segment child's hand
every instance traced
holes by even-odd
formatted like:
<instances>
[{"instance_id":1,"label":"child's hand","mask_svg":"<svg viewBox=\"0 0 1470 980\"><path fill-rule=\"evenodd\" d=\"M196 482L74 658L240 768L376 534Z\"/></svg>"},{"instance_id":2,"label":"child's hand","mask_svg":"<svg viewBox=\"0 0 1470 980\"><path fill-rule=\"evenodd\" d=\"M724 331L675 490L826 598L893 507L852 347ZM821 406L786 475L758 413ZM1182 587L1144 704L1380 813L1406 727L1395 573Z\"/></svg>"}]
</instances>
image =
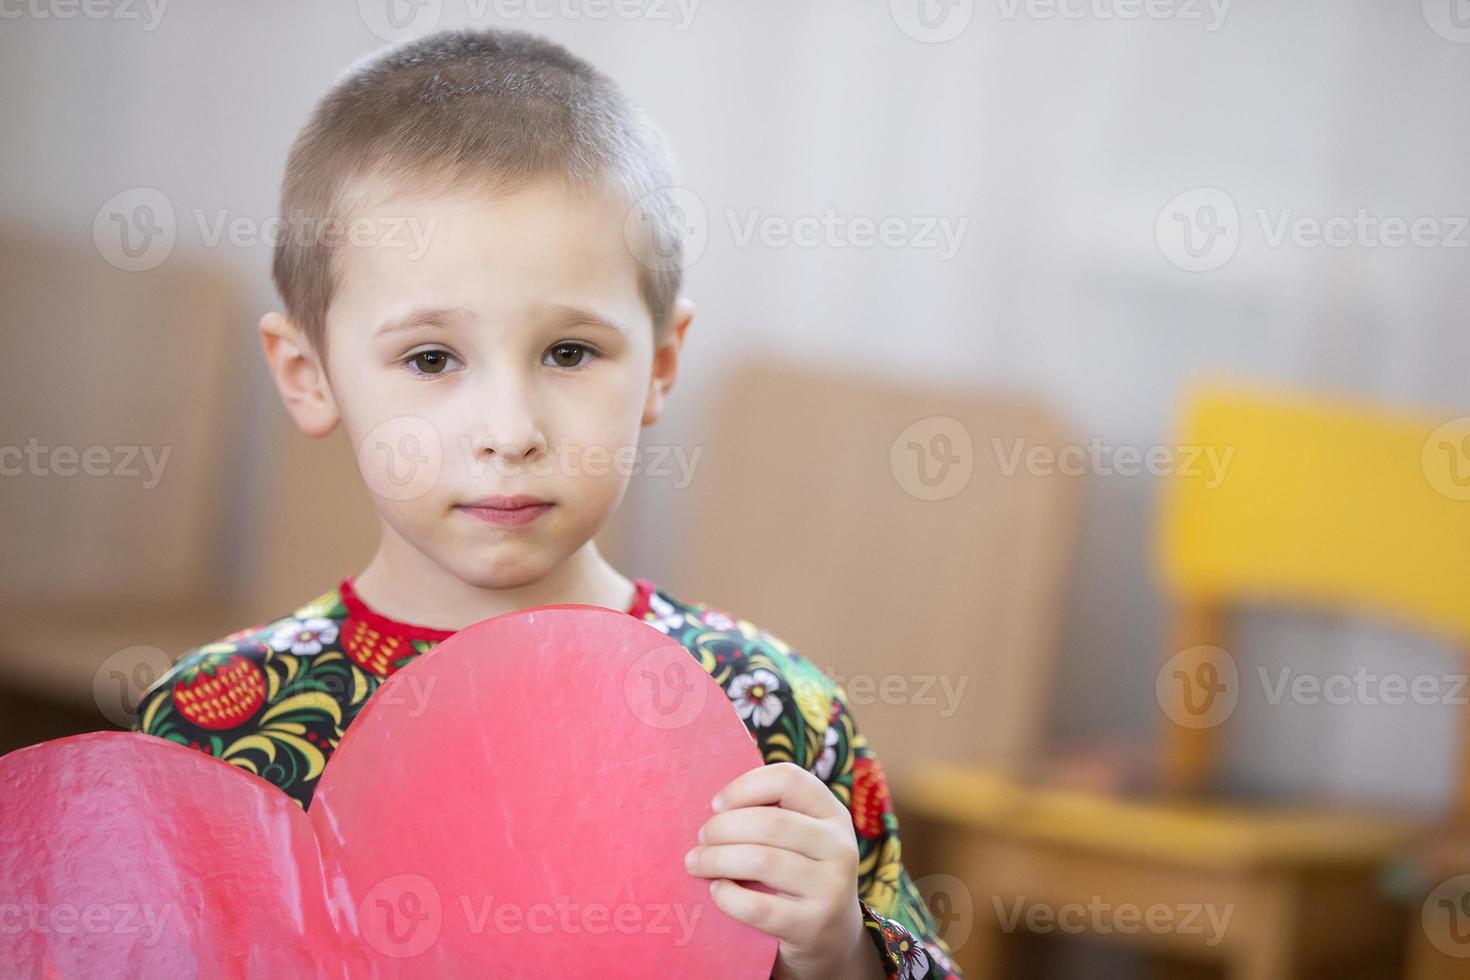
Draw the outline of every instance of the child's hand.
<instances>
[{"instance_id":1,"label":"child's hand","mask_svg":"<svg viewBox=\"0 0 1470 980\"><path fill-rule=\"evenodd\" d=\"M778 980L884 977L875 945L867 936L857 894L858 851L851 815L826 785L810 773L790 762L757 767L731 781L715 796L716 813L699 830L699 845L690 851L685 863L692 874L710 879L714 903L733 918L780 939L774 976ZM768 894L737 882L758 882L781 894Z\"/></svg>"}]
</instances>

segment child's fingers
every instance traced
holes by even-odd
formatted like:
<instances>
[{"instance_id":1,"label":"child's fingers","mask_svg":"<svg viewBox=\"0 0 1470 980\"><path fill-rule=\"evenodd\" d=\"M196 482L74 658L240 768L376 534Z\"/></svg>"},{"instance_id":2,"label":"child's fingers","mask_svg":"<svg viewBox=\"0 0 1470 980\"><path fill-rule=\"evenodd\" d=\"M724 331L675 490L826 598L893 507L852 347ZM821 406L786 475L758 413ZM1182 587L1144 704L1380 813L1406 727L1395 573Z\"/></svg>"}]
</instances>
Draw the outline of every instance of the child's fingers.
<instances>
[{"instance_id":1,"label":"child's fingers","mask_svg":"<svg viewBox=\"0 0 1470 980\"><path fill-rule=\"evenodd\" d=\"M798 853L760 844L727 844L694 847L686 857L686 869L698 877L721 878L759 882L792 896L805 897L815 887L822 883L822 864Z\"/></svg>"},{"instance_id":2,"label":"child's fingers","mask_svg":"<svg viewBox=\"0 0 1470 980\"><path fill-rule=\"evenodd\" d=\"M784 762L758 767L738 776L717 793L713 806L717 811L752 806L777 805L821 819L832 817L836 811L845 809L828 787L810 773L792 763Z\"/></svg>"},{"instance_id":3,"label":"child's fingers","mask_svg":"<svg viewBox=\"0 0 1470 980\"><path fill-rule=\"evenodd\" d=\"M829 825L806 814L774 806L755 806L721 811L706 821L699 831L698 842L703 845L750 843L771 845L790 850L815 860L831 859L841 855L841 844Z\"/></svg>"},{"instance_id":4,"label":"child's fingers","mask_svg":"<svg viewBox=\"0 0 1470 980\"><path fill-rule=\"evenodd\" d=\"M732 880L718 879L711 882L711 896L717 907L736 920L785 942L800 942L806 938L802 934L805 918L802 905L798 900L778 895L771 895L748 888Z\"/></svg>"}]
</instances>

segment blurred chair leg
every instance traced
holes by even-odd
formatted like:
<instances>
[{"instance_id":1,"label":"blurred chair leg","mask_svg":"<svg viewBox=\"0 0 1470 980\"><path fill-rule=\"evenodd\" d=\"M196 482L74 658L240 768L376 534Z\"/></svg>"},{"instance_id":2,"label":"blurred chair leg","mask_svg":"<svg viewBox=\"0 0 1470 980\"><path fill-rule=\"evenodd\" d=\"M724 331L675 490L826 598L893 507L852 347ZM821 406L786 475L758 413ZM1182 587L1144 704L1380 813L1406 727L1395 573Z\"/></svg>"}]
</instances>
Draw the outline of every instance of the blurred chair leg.
<instances>
[{"instance_id":1,"label":"blurred chair leg","mask_svg":"<svg viewBox=\"0 0 1470 980\"><path fill-rule=\"evenodd\" d=\"M1406 976L1408 980L1470 980L1470 958L1451 958L1434 947L1420 927L1418 909L1413 914L1409 959Z\"/></svg>"},{"instance_id":2,"label":"blurred chair leg","mask_svg":"<svg viewBox=\"0 0 1470 980\"><path fill-rule=\"evenodd\" d=\"M1297 972L1290 936L1280 932L1268 939L1244 948L1233 963L1229 975L1229 980L1307 980Z\"/></svg>"},{"instance_id":3,"label":"blurred chair leg","mask_svg":"<svg viewBox=\"0 0 1470 980\"><path fill-rule=\"evenodd\" d=\"M981 914L971 935L956 956L956 963L966 980L1006 980L1011 975L1010 966L1015 938L1004 933L994 921Z\"/></svg>"},{"instance_id":4,"label":"blurred chair leg","mask_svg":"<svg viewBox=\"0 0 1470 980\"><path fill-rule=\"evenodd\" d=\"M996 891L987 874L987 839L983 833L952 825L936 827L931 839L936 866L958 877L969 891L971 922L968 935L958 949L952 949L957 966L966 980L1005 980L1010 976L1015 954L1016 938L1005 931L997 914L994 896Z\"/></svg>"},{"instance_id":5,"label":"blurred chair leg","mask_svg":"<svg viewBox=\"0 0 1470 980\"><path fill-rule=\"evenodd\" d=\"M1152 980L1220 980L1223 974L1219 967L1205 964L1171 959L1157 962L1151 970Z\"/></svg>"},{"instance_id":6,"label":"blurred chair leg","mask_svg":"<svg viewBox=\"0 0 1470 980\"><path fill-rule=\"evenodd\" d=\"M1289 881L1278 881L1260 890L1257 925L1245 942L1241 943L1231 961L1227 976L1231 980L1307 980L1298 940L1300 936L1299 894Z\"/></svg>"}]
</instances>

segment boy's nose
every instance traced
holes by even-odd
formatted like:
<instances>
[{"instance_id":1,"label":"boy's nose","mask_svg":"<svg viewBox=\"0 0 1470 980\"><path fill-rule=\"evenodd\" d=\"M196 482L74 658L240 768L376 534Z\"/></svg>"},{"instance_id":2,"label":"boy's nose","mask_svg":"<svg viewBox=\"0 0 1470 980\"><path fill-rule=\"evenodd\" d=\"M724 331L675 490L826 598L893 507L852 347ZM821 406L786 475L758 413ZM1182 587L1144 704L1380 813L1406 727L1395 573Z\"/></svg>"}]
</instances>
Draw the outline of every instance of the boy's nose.
<instances>
[{"instance_id":1,"label":"boy's nose","mask_svg":"<svg viewBox=\"0 0 1470 980\"><path fill-rule=\"evenodd\" d=\"M510 430L503 426L498 426L478 438L476 442L476 455L489 454L507 460L533 456L546 448L546 441L538 428L533 427L524 431L520 429Z\"/></svg>"},{"instance_id":2,"label":"boy's nose","mask_svg":"<svg viewBox=\"0 0 1470 980\"><path fill-rule=\"evenodd\" d=\"M505 460L529 457L546 448L547 444L532 390L521 380L502 377L498 383L491 385L478 406L477 414L481 420L473 436L475 455L491 454Z\"/></svg>"},{"instance_id":3,"label":"boy's nose","mask_svg":"<svg viewBox=\"0 0 1470 980\"><path fill-rule=\"evenodd\" d=\"M507 460L531 457L547 448L547 440L535 412L525 405L495 410L483 417L472 436L475 455L489 454Z\"/></svg>"}]
</instances>

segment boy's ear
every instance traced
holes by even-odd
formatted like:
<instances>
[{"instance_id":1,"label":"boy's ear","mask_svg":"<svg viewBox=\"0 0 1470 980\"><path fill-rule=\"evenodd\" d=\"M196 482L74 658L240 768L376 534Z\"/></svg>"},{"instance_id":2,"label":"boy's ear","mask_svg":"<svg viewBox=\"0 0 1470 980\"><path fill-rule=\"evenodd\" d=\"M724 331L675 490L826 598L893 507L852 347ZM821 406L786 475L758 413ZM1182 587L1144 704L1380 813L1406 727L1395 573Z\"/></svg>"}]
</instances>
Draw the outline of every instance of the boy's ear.
<instances>
[{"instance_id":1,"label":"boy's ear","mask_svg":"<svg viewBox=\"0 0 1470 980\"><path fill-rule=\"evenodd\" d=\"M327 379L325 369L301 332L289 318L278 312L264 314L259 324L259 333L266 360L281 397L300 430L310 438L325 436L335 427L340 418Z\"/></svg>"},{"instance_id":2,"label":"boy's ear","mask_svg":"<svg viewBox=\"0 0 1470 980\"><path fill-rule=\"evenodd\" d=\"M669 326L662 344L654 351L653 368L641 424L647 427L658 420L675 381L685 335L694 315L694 306L687 298L678 297L670 314Z\"/></svg>"}]
</instances>

